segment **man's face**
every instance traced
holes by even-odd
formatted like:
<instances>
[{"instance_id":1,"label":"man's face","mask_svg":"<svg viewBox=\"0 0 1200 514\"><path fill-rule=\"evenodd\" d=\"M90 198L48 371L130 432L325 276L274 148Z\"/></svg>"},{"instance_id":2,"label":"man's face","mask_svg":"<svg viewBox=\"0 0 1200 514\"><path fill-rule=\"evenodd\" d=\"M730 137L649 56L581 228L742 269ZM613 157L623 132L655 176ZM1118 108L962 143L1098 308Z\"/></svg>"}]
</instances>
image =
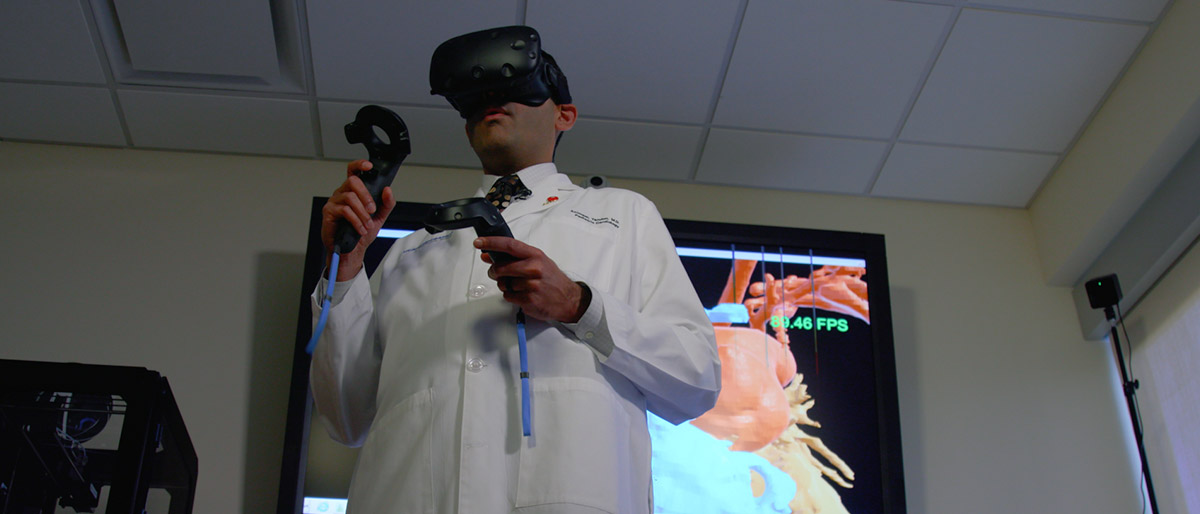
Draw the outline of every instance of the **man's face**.
<instances>
[{"instance_id":1,"label":"man's face","mask_svg":"<svg viewBox=\"0 0 1200 514\"><path fill-rule=\"evenodd\" d=\"M556 132L556 119L558 115L558 108L553 101L548 100L541 105L534 107L515 102L511 102L498 106L490 106L470 116L466 121L466 130L470 144L477 154L484 160L506 156L518 161L548 153L552 155Z\"/></svg>"}]
</instances>

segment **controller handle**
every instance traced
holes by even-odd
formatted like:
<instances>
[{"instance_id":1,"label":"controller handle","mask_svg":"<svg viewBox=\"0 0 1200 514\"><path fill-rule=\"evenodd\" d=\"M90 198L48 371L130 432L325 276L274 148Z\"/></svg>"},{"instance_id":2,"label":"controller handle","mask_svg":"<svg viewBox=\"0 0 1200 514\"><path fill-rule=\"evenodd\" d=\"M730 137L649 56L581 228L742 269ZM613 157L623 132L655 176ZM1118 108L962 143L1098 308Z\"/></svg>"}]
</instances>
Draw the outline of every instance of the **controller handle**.
<instances>
[{"instance_id":1,"label":"controller handle","mask_svg":"<svg viewBox=\"0 0 1200 514\"><path fill-rule=\"evenodd\" d=\"M502 236L512 238L511 231L497 208L480 196L456 200L433 206L423 222L428 233L437 233L441 231L473 227L478 237ZM511 256L503 252L487 251L493 262L498 264L512 260Z\"/></svg>"},{"instance_id":2,"label":"controller handle","mask_svg":"<svg viewBox=\"0 0 1200 514\"><path fill-rule=\"evenodd\" d=\"M377 105L366 105L359 110L354 121L346 125L344 130L347 141L351 144L362 144L366 147L372 167L370 170L360 171L358 175L372 196L378 209L383 205L382 194L384 189L391 184L401 163L411 152L411 148L408 130L403 120L393 111ZM335 233L334 244L335 251L343 254L352 251L358 243L360 236L351 224L345 220L340 220ZM377 127L386 134L388 141L381 140L373 128Z\"/></svg>"}]
</instances>

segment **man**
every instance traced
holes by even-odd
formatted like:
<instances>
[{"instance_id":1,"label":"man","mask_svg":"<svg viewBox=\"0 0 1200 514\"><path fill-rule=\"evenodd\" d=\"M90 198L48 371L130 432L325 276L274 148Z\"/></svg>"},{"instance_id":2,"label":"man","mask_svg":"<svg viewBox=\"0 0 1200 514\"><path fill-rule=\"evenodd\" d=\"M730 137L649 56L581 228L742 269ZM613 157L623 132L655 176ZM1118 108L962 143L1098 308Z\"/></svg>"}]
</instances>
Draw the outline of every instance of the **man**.
<instances>
[{"instance_id":1,"label":"man","mask_svg":"<svg viewBox=\"0 0 1200 514\"><path fill-rule=\"evenodd\" d=\"M362 270L362 256L395 203L390 189L383 194L384 205L375 205L355 174L371 164L356 160L324 209L323 240L330 250L336 222L349 219L362 237L357 248L342 257L328 327L313 357L311 375L315 404L331 436L345 444L363 445L349 494L352 512L618 513L651 511L650 451L646 409L676 423L699 416L714 404L721 384L713 329L679 261L667 230L653 204L636 193L614 189L581 189L558 172L552 160L558 135L574 126L577 116L560 69L539 49L529 63L535 92L505 82L500 86L448 98L466 120L466 133L486 173L477 197L492 189L497 179L516 175L527 192L496 200L515 238L477 237L471 230L414 234L395 243L369 282ZM532 392L532 435L523 437L518 337L514 314L524 311ZM495 30L518 33L521 48L537 48L541 41L528 26ZM484 251L504 252L514 259L494 264ZM467 44L458 56L469 60L481 47ZM323 298L326 284L323 280L312 298ZM447 42L471 42L476 32Z\"/></svg>"}]
</instances>

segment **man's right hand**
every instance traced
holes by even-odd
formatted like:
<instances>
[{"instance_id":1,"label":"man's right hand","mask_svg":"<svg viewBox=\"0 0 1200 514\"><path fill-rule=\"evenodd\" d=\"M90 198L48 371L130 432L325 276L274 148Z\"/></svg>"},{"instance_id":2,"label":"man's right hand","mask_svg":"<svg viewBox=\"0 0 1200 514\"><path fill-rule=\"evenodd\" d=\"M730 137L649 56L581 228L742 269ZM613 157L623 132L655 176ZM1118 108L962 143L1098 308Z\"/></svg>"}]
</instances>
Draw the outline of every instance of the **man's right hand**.
<instances>
[{"instance_id":1,"label":"man's right hand","mask_svg":"<svg viewBox=\"0 0 1200 514\"><path fill-rule=\"evenodd\" d=\"M336 281L345 281L354 278L362 268L366 248L373 242L396 203L390 187L385 188L382 195L384 205L377 206L364 184L358 176L358 172L372 169L372 164L367 160L358 160L347 164L347 179L336 189L322 209L322 223L321 236L326 252L326 266L328 267L334 248L334 237L339 220L347 220L360 236L358 244L351 252L341 255Z\"/></svg>"}]
</instances>

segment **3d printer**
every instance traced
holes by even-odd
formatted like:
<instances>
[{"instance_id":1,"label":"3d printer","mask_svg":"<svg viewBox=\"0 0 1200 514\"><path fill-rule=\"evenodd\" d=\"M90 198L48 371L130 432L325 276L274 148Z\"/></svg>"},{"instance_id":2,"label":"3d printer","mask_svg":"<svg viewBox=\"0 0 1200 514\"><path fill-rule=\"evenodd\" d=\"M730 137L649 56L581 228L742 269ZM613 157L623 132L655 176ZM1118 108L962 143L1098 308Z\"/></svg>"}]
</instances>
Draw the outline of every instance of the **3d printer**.
<instances>
[{"instance_id":1,"label":"3d printer","mask_svg":"<svg viewBox=\"0 0 1200 514\"><path fill-rule=\"evenodd\" d=\"M166 378L145 368L5 360L0 360L0 514L53 514L60 506L79 512L138 514L145 512L191 513L197 474L197 458Z\"/></svg>"}]
</instances>

